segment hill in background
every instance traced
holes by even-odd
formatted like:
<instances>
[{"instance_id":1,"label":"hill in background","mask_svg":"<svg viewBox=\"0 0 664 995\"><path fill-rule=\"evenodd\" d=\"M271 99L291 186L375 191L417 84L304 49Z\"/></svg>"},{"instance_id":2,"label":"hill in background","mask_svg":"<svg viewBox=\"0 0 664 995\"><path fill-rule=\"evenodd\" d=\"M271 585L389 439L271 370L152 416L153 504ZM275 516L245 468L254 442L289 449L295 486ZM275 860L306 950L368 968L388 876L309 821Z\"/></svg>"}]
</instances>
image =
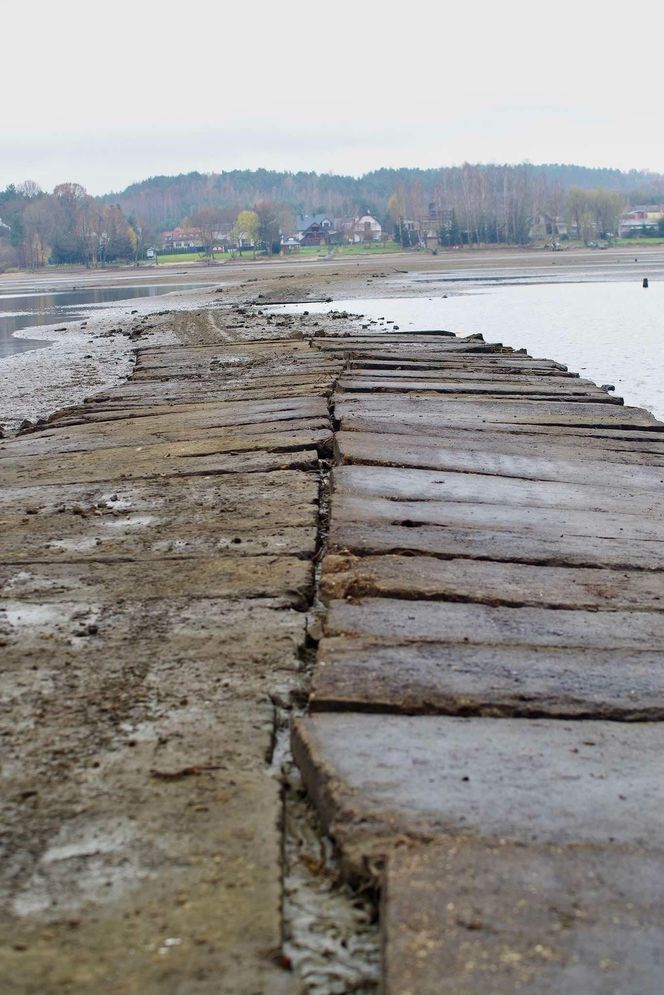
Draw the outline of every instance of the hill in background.
<instances>
[{"instance_id":1,"label":"hill in background","mask_svg":"<svg viewBox=\"0 0 664 995\"><path fill-rule=\"evenodd\" d=\"M196 172L174 176L155 176L99 198L102 203L119 204L126 216L135 219L152 233L174 227L201 208L209 206L226 210L230 221L240 210L253 207L258 201L270 201L287 206L297 213L327 212L338 217L366 209L384 221L397 216L421 216L430 204L466 217L470 215L500 216L510 213L524 218L540 209L559 216L563 211L566 192L570 189L615 191L626 204L664 201L664 174L633 170L599 169L567 164L465 165L430 169L406 168L375 170L358 177L310 172L280 172L261 169L232 171L207 174Z\"/></svg>"}]
</instances>

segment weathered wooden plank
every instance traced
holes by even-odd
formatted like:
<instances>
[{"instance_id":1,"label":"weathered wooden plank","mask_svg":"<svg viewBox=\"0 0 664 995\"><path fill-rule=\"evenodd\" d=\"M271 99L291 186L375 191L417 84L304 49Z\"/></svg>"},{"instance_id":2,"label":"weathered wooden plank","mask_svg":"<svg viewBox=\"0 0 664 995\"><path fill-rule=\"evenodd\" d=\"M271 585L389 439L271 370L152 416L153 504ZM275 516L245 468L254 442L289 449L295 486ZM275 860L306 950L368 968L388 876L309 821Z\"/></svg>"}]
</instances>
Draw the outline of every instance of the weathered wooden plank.
<instances>
[{"instance_id":1,"label":"weathered wooden plank","mask_svg":"<svg viewBox=\"0 0 664 995\"><path fill-rule=\"evenodd\" d=\"M311 343L327 355L347 354L378 355L393 356L403 354L413 355L422 354L437 356L455 353L476 354L489 354L500 351L500 347L492 344L474 341L452 340L430 342L405 339L401 341L383 341L370 339L364 340L347 338L336 340L315 340ZM511 353L509 348L504 352Z\"/></svg>"},{"instance_id":2,"label":"weathered wooden plank","mask_svg":"<svg viewBox=\"0 0 664 995\"><path fill-rule=\"evenodd\" d=\"M299 471L275 471L267 474L255 473L206 478L199 476L91 485L40 486L24 488L4 488L0 494L0 562L62 561L87 559L100 560L138 558L148 560L220 555L247 556L283 555L313 557L317 540L318 512L318 475Z\"/></svg>"},{"instance_id":3,"label":"weathered wooden plank","mask_svg":"<svg viewBox=\"0 0 664 995\"><path fill-rule=\"evenodd\" d=\"M352 432L383 433L388 436L406 436L412 439L437 437L444 444L457 440L462 448L484 448L494 440L501 439L505 442L521 445L526 441L535 446L576 447L582 455L587 445L621 453L641 455L652 454L661 458L664 454L664 435L655 423L650 429L623 425L614 419L600 425L585 424L558 424L482 423L478 424L459 422L452 425L428 410L416 418L409 415L399 420L372 413L346 413L341 421L343 431ZM424 408L432 398L424 396L419 399ZM625 408L619 407L615 413L621 413ZM483 443L485 435L488 441Z\"/></svg>"},{"instance_id":4,"label":"weathered wooden plank","mask_svg":"<svg viewBox=\"0 0 664 995\"><path fill-rule=\"evenodd\" d=\"M292 397L286 399L228 402L212 399L208 400L197 391L195 396L187 401L143 405L134 401L125 400L117 404L112 401L113 395L106 394L91 398L89 403L82 407L71 408L53 418L41 431L50 432L52 427L57 429L74 425L103 423L128 419L134 420L146 418L158 420L165 415L185 415L190 424L209 423L213 426L233 426L276 421L311 418L315 419L327 417L328 409L324 398L308 395Z\"/></svg>"},{"instance_id":5,"label":"weathered wooden plank","mask_svg":"<svg viewBox=\"0 0 664 995\"><path fill-rule=\"evenodd\" d=\"M151 446L96 449L88 452L60 453L48 467L38 456L13 459L4 474L7 484L29 486L40 483L59 485L66 483L89 482L189 475L201 475L215 473L262 472L279 469L315 469L318 461L318 451L310 446L315 442L306 433L297 442L293 439L282 447L263 438L263 448L258 445L242 444L240 438L229 452L223 452L224 444L205 439L191 442L167 443Z\"/></svg>"},{"instance_id":6,"label":"weathered wooden plank","mask_svg":"<svg viewBox=\"0 0 664 995\"><path fill-rule=\"evenodd\" d=\"M517 385L534 386L553 391L554 388L589 389L597 392L597 385L591 381L567 374L561 375L555 370L540 371L529 368L514 371L514 367L500 368L481 368L474 364L458 364L441 367L421 366L415 369L404 368L396 364L390 368L365 366L355 361L349 363L349 372L345 375L357 379L367 379L373 381L389 381L398 380L406 382L419 380L447 382L454 381L474 383L482 383L486 382L504 385Z\"/></svg>"},{"instance_id":7,"label":"weathered wooden plank","mask_svg":"<svg viewBox=\"0 0 664 995\"><path fill-rule=\"evenodd\" d=\"M405 394L409 392L463 395L486 395L493 398L503 397L512 398L529 398L535 400L557 400L562 399L569 403L579 400L596 404L623 404L623 399L594 388L579 387L577 381L570 379L569 385L547 388L546 383L538 384L518 383L504 384L497 380L492 381L442 380L438 378L424 379L412 379L396 377L371 378L367 377L355 377L351 374L341 378L338 385L340 390L352 393L366 393L372 395L387 393Z\"/></svg>"},{"instance_id":8,"label":"weathered wooden plank","mask_svg":"<svg viewBox=\"0 0 664 995\"><path fill-rule=\"evenodd\" d=\"M428 357L420 355L416 358L394 355L389 358L381 359L368 358L364 355L348 359L348 368L354 371L376 375L392 372L396 370L414 375L421 371L437 372L441 374L455 370L470 376L489 376L493 373L498 376L545 376L554 379L577 379L579 375L552 361L537 359L506 353Z\"/></svg>"},{"instance_id":9,"label":"weathered wooden plank","mask_svg":"<svg viewBox=\"0 0 664 995\"><path fill-rule=\"evenodd\" d=\"M632 459L623 466L619 461L622 454L612 453L613 461L607 462L605 452L592 446L562 450L553 446L543 446L539 452L537 442L508 440L504 447L499 436L482 444L481 439L474 439L470 450L464 450L462 441L454 446L447 444L447 440L428 436L424 437L341 431L335 434L334 446L339 462L346 464L361 464L468 472L519 478L581 483L591 480L595 485L646 488L664 493L664 466L643 465L644 459L640 454L627 452Z\"/></svg>"},{"instance_id":10,"label":"weathered wooden plank","mask_svg":"<svg viewBox=\"0 0 664 995\"><path fill-rule=\"evenodd\" d=\"M480 429L487 427L494 429L495 425L535 425L593 427L620 429L625 427L650 429L657 432L664 432L664 426L646 411L633 407L580 402L572 404L553 400L547 401L503 399L485 400L475 397L449 399L433 397L341 394L335 396L335 415L346 429L346 419L378 417L385 423L409 424L413 428L435 426L439 430L447 426L466 426Z\"/></svg>"},{"instance_id":11,"label":"weathered wooden plank","mask_svg":"<svg viewBox=\"0 0 664 995\"><path fill-rule=\"evenodd\" d=\"M656 460L664 457L664 435L656 431L628 428L613 430L609 428L586 429L569 426L491 426L477 432L473 427L450 426L437 430L424 425L415 429L409 424L389 424L373 418L365 419L347 420L346 428L336 433L340 440L349 442L349 433L382 438L387 445L448 448L460 453L479 451L521 456L532 455L533 459L567 459L576 463L592 459L604 462L609 458L619 462L642 462L657 466Z\"/></svg>"},{"instance_id":12,"label":"weathered wooden plank","mask_svg":"<svg viewBox=\"0 0 664 995\"><path fill-rule=\"evenodd\" d=\"M114 389L112 394L104 393L91 400L97 410L113 410L119 407L129 408L133 407L154 408L169 404L210 403L249 403L253 401L282 402L303 396L320 397L324 394L317 379L314 383L291 383L280 386L270 385L257 388L251 388L251 378L247 377L243 385L224 388L223 384L213 378L178 380L171 378L146 382L142 384L130 382L127 387ZM323 378L325 385L331 381Z\"/></svg>"},{"instance_id":13,"label":"weathered wooden plank","mask_svg":"<svg viewBox=\"0 0 664 995\"><path fill-rule=\"evenodd\" d=\"M600 549L603 539L647 542L652 545L664 541L664 522L659 518L647 518L629 513L609 513L590 508L565 508L563 519L560 510L554 507L496 502L407 500L402 501L395 497L379 497L348 492L335 495L333 526L356 523L369 527L375 523L392 525L415 530L421 525L453 529L475 529L507 533L497 541L507 542L510 535L521 534L527 539L546 538L549 542L560 538L561 544L578 537L585 541L589 550Z\"/></svg>"},{"instance_id":14,"label":"weathered wooden plank","mask_svg":"<svg viewBox=\"0 0 664 995\"><path fill-rule=\"evenodd\" d=\"M202 440L217 440L221 451L231 451L288 446L288 438L295 440L308 433L311 440L324 438L326 431L330 446L332 441L329 418L250 422L242 425L215 425L208 419L188 418L186 414L171 415L166 414L159 418L120 421L51 428L45 431L22 436L4 449L0 447L0 463L19 455L23 457L87 451L94 449L145 446L169 442L178 443Z\"/></svg>"},{"instance_id":15,"label":"weathered wooden plank","mask_svg":"<svg viewBox=\"0 0 664 995\"><path fill-rule=\"evenodd\" d=\"M430 556L404 556L400 555L358 556L329 553L324 560L320 592L324 600L365 597L382 597L412 600L435 600L520 607L524 606L581 609L604 611L627 610L664 612L664 571L622 570L537 565L474 559L442 559ZM492 554L488 545L487 558Z\"/></svg>"},{"instance_id":16,"label":"weathered wooden plank","mask_svg":"<svg viewBox=\"0 0 664 995\"><path fill-rule=\"evenodd\" d=\"M343 502L348 515L340 514L332 520L327 548L334 552L356 552L363 556L395 553L405 555L422 553L432 556L449 557L568 566L605 567L644 570L664 570L664 528L648 529L648 538L635 538L633 532L641 532L639 520L632 517L594 516L570 512L566 513L565 532L561 533L558 515L548 515L548 521L542 521L542 512L529 509L526 522L520 509L499 508L500 518L495 517L496 506L472 506L464 519L462 510L468 506L438 505L431 519L438 519L440 524L428 524L426 510L430 503L368 502L350 499ZM600 528L606 534L596 536Z\"/></svg>"},{"instance_id":17,"label":"weathered wooden plank","mask_svg":"<svg viewBox=\"0 0 664 995\"><path fill-rule=\"evenodd\" d=\"M614 649L589 649L482 644L436 644L383 645L370 639L339 636L321 640L313 678L310 710L361 711L398 713L610 719L624 721L662 721L664 717L664 663L661 651Z\"/></svg>"},{"instance_id":18,"label":"weathered wooden plank","mask_svg":"<svg viewBox=\"0 0 664 995\"><path fill-rule=\"evenodd\" d=\"M599 612L561 609L492 607L487 605L421 601L403 601L385 598L363 598L353 602L331 601L325 624L326 634L331 636L368 637L392 645L429 642L446 643L492 644L496 646L535 646L561 648L629 649L662 652L664 648L664 618L661 612L631 611Z\"/></svg>"},{"instance_id":19,"label":"weathered wooden plank","mask_svg":"<svg viewBox=\"0 0 664 995\"><path fill-rule=\"evenodd\" d=\"M189 598L270 598L274 606L305 607L311 596L313 585L313 568L310 561L294 557L199 557L195 559L182 559L176 569L155 570L154 563L116 561L110 570L106 563L44 563L0 565L0 591L8 614L20 614L24 606L74 602L101 604L121 598L129 592L139 592L142 599L159 599L179 597L185 589Z\"/></svg>"},{"instance_id":20,"label":"weathered wooden plank","mask_svg":"<svg viewBox=\"0 0 664 995\"><path fill-rule=\"evenodd\" d=\"M664 511L664 495L654 490L639 488L595 486L589 474L589 482L584 484L506 477L493 475L379 466L348 465L335 468L333 475L333 486L336 493L401 501L437 501L503 505L560 509L580 509L636 516L662 515ZM561 515L559 520L562 532L566 523Z\"/></svg>"}]
</instances>

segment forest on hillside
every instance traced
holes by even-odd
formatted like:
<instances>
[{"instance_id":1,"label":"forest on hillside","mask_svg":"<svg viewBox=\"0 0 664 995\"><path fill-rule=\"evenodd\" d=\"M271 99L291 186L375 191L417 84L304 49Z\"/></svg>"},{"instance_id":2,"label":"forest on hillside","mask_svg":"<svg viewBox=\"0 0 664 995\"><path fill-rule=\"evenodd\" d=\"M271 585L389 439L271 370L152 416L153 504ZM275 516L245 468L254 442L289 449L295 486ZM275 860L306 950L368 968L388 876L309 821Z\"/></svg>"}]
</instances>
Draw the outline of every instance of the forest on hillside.
<instances>
[{"instance_id":1,"label":"forest on hillside","mask_svg":"<svg viewBox=\"0 0 664 995\"><path fill-rule=\"evenodd\" d=\"M584 241L594 233L615 233L621 210L638 203L664 203L664 174L559 164L465 165L432 169L379 169L358 177L310 172L280 172L261 169L151 177L119 192L93 198L79 183L61 183L49 194L29 180L0 191L0 269L15 266L36 267L51 263L79 263L90 265L142 257L147 246L161 244L161 232L180 226L208 227L213 241L215 226L235 221L241 212L255 212L260 223L258 239L268 253L279 247L280 233L291 234L297 214L325 213L340 219L366 212L376 215L386 231L405 246L415 244L407 234L434 218L439 244L526 244L531 236L533 219L540 211L571 223Z\"/></svg>"},{"instance_id":2,"label":"forest on hillside","mask_svg":"<svg viewBox=\"0 0 664 995\"><path fill-rule=\"evenodd\" d=\"M231 221L240 209L253 208L258 201L269 201L290 207L297 213L327 212L335 216L351 215L359 211L369 211L385 224L398 213L404 217L422 217L432 203L440 211L455 212L461 226L471 229L503 229L500 240L519 241L523 238L526 219L540 209L559 216L564 212L565 194L571 188L608 191L619 194L624 204L664 201L664 174L591 168L564 164L466 165L429 169L408 168L376 170L357 177L309 172L281 172L266 170L238 170L206 174L195 172L174 176L155 176L99 199L104 203L117 203L128 217L138 218L146 230L157 231L173 228L205 206L224 210Z\"/></svg>"}]
</instances>

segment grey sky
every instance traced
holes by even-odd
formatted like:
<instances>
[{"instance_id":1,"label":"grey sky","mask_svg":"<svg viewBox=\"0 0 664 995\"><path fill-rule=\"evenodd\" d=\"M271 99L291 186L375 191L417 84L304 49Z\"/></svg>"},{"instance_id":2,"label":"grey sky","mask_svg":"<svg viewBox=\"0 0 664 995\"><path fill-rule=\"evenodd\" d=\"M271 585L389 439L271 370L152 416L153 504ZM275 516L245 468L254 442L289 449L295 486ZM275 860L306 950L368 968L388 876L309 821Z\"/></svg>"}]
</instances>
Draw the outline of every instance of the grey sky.
<instances>
[{"instance_id":1,"label":"grey sky","mask_svg":"<svg viewBox=\"0 0 664 995\"><path fill-rule=\"evenodd\" d=\"M410 0L396 4L374 0L197 0L193 3L146 0L118 0L102 5L66 0L20 4L0 0L1 60L4 91L0 108L0 186L31 177L47 189L64 180L78 181L97 194L155 174L259 167L359 173L382 166L435 166L470 161L555 161L664 171L664 130L661 112L662 3L647 1L615 18L605 2L560 0L549 5L513 0L451 4Z\"/></svg>"}]
</instances>

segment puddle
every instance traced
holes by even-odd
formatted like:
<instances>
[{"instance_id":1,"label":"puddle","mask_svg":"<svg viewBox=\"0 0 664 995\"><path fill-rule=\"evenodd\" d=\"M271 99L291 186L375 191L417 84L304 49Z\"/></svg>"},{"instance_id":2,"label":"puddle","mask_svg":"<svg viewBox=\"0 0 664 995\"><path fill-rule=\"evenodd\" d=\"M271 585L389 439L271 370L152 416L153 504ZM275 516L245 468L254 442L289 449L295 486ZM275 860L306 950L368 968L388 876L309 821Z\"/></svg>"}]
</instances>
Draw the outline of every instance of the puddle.
<instances>
[{"instance_id":1,"label":"puddle","mask_svg":"<svg viewBox=\"0 0 664 995\"><path fill-rule=\"evenodd\" d=\"M103 523L104 527L113 529L136 528L150 525L158 521L157 516L146 514L134 514L120 517L121 518L104 518ZM110 506L116 509L119 507L119 501Z\"/></svg>"},{"instance_id":2,"label":"puddle","mask_svg":"<svg viewBox=\"0 0 664 995\"><path fill-rule=\"evenodd\" d=\"M98 542L95 537L84 537L78 538L51 540L48 544L49 548L62 550L68 552L85 552L97 548Z\"/></svg>"},{"instance_id":3,"label":"puddle","mask_svg":"<svg viewBox=\"0 0 664 995\"><path fill-rule=\"evenodd\" d=\"M66 613L61 604L32 604L24 602L7 602L1 611L1 616L12 628L19 628L48 627L64 621Z\"/></svg>"}]
</instances>

